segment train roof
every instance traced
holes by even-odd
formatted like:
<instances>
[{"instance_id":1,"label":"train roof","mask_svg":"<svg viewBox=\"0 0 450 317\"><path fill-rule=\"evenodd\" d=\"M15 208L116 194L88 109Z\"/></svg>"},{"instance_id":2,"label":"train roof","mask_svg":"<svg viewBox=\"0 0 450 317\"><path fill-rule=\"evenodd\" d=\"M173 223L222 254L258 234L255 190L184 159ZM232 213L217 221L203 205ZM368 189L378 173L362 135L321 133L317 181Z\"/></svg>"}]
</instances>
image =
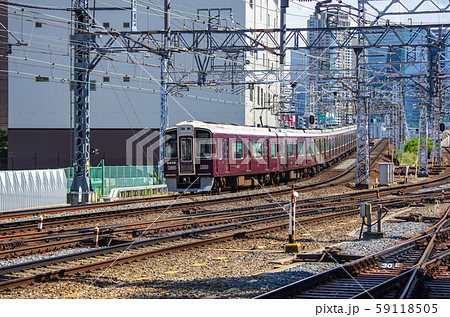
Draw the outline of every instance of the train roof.
<instances>
[{"instance_id":1,"label":"train roof","mask_svg":"<svg viewBox=\"0 0 450 317\"><path fill-rule=\"evenodd\" d=\"M322 129L290 129L271 127L257 127L225 123L194 121L183 121L168 129L185 126L192 126L194 129L197 128L207 129L213 133L222 133L226 134L235 133L250 135L260 135L275 136L275 134L282 134L286 136L316 136L321 134L326 135L333 135L341 133L345 131L352 131L356 130L356 126L354 125L342 127Z\"/></svg>"}]
</instances>

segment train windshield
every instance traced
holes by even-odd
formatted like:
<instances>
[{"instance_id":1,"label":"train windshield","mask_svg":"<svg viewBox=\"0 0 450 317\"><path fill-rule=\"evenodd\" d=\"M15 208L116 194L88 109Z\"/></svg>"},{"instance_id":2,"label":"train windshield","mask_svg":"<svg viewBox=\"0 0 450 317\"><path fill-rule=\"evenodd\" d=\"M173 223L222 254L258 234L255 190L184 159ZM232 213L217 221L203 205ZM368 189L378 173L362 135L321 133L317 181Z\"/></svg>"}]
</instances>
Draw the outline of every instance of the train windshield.
<instances>
[{"instance_id":1,"label":"train windshield","mask_svg":"<svg viewBox=\"0 0 450 317\"><path fill-rule=\"evenodd\" d=\"M196 156L199 157L211 157L212 153L211 133L209 131L197 129L195 134L196 140Z\"/></svg>"},{"instance_id":2,"label":"train windshield","mask_svg":"<svg viewBox=\"0 0 450 317\"><path fill-rule=\"evenodd\" d=\"M177 150L177 132L175 131L169 131L171 132L166 132L165 137L165 145L164 149L166 158L177 158L178 155Z\"/></svg>"}]
</instances>

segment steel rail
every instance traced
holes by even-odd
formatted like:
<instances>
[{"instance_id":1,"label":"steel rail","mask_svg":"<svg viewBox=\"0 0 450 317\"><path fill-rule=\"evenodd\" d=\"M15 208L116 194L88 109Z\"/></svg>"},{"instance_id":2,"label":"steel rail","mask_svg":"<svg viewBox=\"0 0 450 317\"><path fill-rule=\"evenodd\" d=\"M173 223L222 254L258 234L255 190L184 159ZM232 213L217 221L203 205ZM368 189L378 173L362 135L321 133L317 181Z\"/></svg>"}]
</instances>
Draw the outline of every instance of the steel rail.
<instances>
[{"instance_id":1,"label":"steel rail","mask_svg":"<svg viewBox=\"0 0 450 317\"><path fill-rule=\"evenodd\" d=\"M379 259L383 260L403 252L412 250L414 246L426 241L430 240L439 233L444 232L441 228L448 223L450 208L449 207L442 218L437 224L425 231L422 235L414 237L401 244L395 246L333 269L287 285L256 297L257 299L280 298L294 298L301 292L311 289L318 285L342 278L351 278L360 275L362 272L369 271L379 266ZM385 278L377 283L360 292L345 298L370 298L396 283L412 278L415 269L419 268L423 252L422 252L416 263L410 268L405 269L401 268L396 268L386 273ZM450 232L450 228L446 228L445 232ZM362 284L356 284L355 287L360 286ZM375 294L369 293L374 290ZM333 294L329 294L331 298Z\"/></svg>"},{"instance_id":2,"label":"steel rail","mask_svg":"<svg viewBox=\"0 0 450 317\"><path fill-rule=\"evenodd\" d=\"M72 274L134 261L144 258L170 252L198 247L213 243L239 238L261 234L286 228L288 225L286 221L287 215L283 215L260 220L254 220L228 225L176 234L174 235L140 241L102 248L97 250L87 251L65 256L58 257L0 268L0 279L4 279L0 283L0 290L8 289L36 282L41 282L60 277ZM199 236L209 233L218 233L230 230L237 230L238 232L222 235L221 236L183 244L177 244L173 246L165 247L155 250L146 251L131 255L121 256L115 256L109 259L87 264L78 265L70 267L66 267L48 272L17 278L8 278L6 274L58 264L65 263L70 261L91 258L97 256L103 256L126 250L133 249L160 244L164 242L182 240L186 238ZM351 215L359 212L355 210L304 219L299 222L303 224L312 223L334 217ZM283 222L278 224L254 229L250 228L245 230L244 228L259 224L274 222L278 222L283 219Z\"/></svg>"}]
</instances>

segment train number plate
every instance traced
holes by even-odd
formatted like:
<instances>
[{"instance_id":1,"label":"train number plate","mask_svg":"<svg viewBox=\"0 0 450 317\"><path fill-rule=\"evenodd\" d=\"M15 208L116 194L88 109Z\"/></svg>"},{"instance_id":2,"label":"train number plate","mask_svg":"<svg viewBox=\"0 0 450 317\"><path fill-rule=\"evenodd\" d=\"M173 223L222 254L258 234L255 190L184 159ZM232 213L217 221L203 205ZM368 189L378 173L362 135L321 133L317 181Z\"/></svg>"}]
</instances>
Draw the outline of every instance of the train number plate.
<instances>
[{"instance_id":1,"label":"train number plate","mask_svg":"<svg viewBox=\"0 0 450 317\"><path fill-rule=\"evenodd\" d=\"M210 167L207 165L200 165L200 169L207 169Z\"/></svg>"}]
</instances>

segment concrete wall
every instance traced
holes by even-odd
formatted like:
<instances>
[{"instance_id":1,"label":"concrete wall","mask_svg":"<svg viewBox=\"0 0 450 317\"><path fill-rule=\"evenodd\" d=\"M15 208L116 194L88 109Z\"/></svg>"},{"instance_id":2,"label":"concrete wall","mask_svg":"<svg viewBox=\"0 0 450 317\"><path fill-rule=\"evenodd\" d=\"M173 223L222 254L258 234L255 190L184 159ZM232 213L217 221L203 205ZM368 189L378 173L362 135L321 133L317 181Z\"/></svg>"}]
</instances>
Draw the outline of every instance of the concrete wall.
<instances>
[{"instance_id":1,"label":"concrete wall","mask_svg":"<svg viewBox=\"0 0 450 317\"><path fill-rule=\"evenodd\" d=\"M52 168L62 168L72 166L71 158L73 139L73 134L71 130L67 129L9 129L9 152L8 163L9 169L29 169ZM119 129L91 129L91 149L98 149L98 154L91 154L91 166L97 166L102 158L105 160L105 164L109 166L134 165L156 165L158 160L158 153L157 149L159 132L156 130L143 130Z\"/></svg>"}]
</instances>

